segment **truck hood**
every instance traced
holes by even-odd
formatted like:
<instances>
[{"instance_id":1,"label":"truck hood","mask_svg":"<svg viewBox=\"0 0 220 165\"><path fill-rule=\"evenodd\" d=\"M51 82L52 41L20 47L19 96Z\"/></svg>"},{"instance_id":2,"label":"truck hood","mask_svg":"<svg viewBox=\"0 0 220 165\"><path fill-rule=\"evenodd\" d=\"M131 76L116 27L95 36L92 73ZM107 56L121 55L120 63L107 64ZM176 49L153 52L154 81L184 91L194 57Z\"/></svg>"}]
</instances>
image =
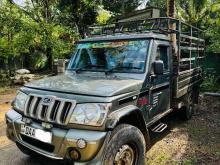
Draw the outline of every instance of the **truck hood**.
<instances>
[{"instance_id":1,"label":"truck hood","mask_svg":"<svg viewBox=\"0 0 220 165\"><path fill-rule=\"evenodd\" d=\"M86 75L82 74L79 75L75 74L71 74L73 75L67 74L69 75L63 75L45 78L40 80L37 80L25 85L25 87L27 87L37 89L53 91L60 92L65 92L69 93L86 95L99 96L107 97L112 96L123 94L130 92L139 90L142 86L143 81L141 80L122 78L117 77L95 76L90 75L90 77L87 73Z\"/></svg>"}]
</instances>

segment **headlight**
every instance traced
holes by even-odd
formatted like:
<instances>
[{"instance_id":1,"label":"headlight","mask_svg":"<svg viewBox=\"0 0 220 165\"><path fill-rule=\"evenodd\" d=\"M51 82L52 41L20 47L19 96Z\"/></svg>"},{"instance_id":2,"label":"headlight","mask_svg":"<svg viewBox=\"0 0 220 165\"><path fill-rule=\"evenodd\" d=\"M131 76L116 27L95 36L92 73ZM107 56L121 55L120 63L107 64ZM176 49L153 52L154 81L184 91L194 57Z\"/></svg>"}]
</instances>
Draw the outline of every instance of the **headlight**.
<instances>
[{"instance_id":1,"label":"headlight","mask_svg":"<svg viewBox=\"0 0 220 165\"><path fill-rule=\"evenodd\" d=\"M80 124L94 126L101 126L103 123L106 117L108 111L111 107L111 104L97 104L89 103L87 104L78 104L74 110L74 111L70 119L70 123Z\"/></svg>"},{"instance_id":2,"label":"headlight","mask_svg":"<svg viewBox=\"0 0 220 165\"><path fill-rule=\"evenodd\" d=\"M13 104L14 108L15 108L21 111L24 111L25 107L25 103L27 99L28 95L20 91L19 91L17 95L14 100Z\"/></svg>"}]
</instances>

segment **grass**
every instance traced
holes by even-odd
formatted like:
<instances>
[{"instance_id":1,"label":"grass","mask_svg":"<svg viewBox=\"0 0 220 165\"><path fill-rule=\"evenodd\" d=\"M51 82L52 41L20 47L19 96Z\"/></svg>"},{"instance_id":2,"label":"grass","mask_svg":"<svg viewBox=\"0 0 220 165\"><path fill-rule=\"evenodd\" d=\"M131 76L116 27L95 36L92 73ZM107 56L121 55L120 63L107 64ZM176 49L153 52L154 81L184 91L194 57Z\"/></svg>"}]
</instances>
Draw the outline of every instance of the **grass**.
<instances>
[{"instance_id":1,"label":"grass","mask_svg":"<svg viewBox=\"0 0 220 165\"><path fill-rule=\"evenodd\" d=\"M11 88L7 86L5 87L0 87L0 94L8 93L8 92L10 89Z\"/></svg>"},{"instance_id":2,"label":"grass","mask_svg":"<svg viewBox=\"0 0 220 165\"><path fill-rule=\"evenodd\" d=\"M195 157L193 158L184 160L182 163L184 165L193 165L197 163L197 159Z\"/></svg>"},{"instance_id":3,"label":"grass","mask_svg":"<svg viewBox=\"0 0 220 165\"><path fill-rule=\"evenodd\" d=\"M16 93L17 89L18 91L19 86L0 86L0 95L11 94Z\"/></svg>"}]
</instances>

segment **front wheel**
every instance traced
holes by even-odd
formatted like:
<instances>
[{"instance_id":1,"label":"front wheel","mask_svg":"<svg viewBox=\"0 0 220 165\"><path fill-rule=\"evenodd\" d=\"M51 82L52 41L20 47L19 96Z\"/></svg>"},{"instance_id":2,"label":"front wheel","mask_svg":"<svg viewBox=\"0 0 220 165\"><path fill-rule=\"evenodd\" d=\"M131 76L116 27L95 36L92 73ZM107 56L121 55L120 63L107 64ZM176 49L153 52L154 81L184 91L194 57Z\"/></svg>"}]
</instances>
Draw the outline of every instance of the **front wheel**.
<instances>
[{"instance_id":1,"label":"front wheel","mask_svg":"<svg viewBox=\"0 0 220 165\"><path fill-rule=\"evenodd\" d=\"M104 163L106 165L144 165L146 148L145 140L143 135L139 129L133 126L126 124L122 124L118 126L117 126L113 132L110 140L107 146Z\"/></svg>"}]
</instances>

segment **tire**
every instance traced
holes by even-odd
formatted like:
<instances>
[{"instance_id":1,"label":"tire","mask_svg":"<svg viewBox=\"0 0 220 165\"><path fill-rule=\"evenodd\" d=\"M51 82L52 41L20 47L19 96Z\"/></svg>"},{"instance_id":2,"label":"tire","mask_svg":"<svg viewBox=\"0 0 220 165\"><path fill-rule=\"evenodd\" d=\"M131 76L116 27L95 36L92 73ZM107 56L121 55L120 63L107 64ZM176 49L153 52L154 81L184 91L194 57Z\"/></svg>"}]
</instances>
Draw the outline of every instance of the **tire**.
<instances>
[{"instance_id":1,"label":"tire","mask_svg":"<svg viewBox=\"0 0 220 165\"><path fill-rule=\"evenodd\" d=\"M185 97L185 106L183 106L180 110L180 118L183 120L190 120L192 117L194 113L194 105L193 100L192 93L191 93Z\"/></svg>"},{"instance_id":2,"label":"tire","mask_svg":"<svg viewBox=\"0 0 220 165\"><path fill-rule=\"evenodd\" d=\"M123 162L122 164L131 165L144 165L145 159L146 146L144 137L140 130L137 128L131 125L125 124L120 124L122 125L117 126L113 131L109 142L107 146L107 148L104 159L104 165L116 165L120 163L118 162ZM121 158L125 156L123 155L129 155L125 157L131 160L127 161L129 162L125 162Z\"/></svg>"}]
</instances>

